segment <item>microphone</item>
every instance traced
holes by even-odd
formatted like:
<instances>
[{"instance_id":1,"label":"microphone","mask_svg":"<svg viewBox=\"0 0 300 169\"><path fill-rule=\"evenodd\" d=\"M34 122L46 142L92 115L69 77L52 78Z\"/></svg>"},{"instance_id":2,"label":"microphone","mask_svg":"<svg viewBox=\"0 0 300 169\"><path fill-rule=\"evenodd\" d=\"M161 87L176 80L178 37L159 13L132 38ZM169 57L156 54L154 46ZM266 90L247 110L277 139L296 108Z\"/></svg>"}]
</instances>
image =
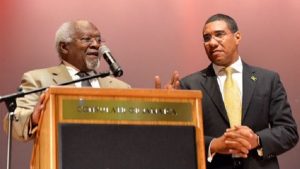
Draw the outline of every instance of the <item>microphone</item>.
<instances>
[{"instance_id":1,"label":"microphone","mask_svg":"<svg viewBox=\"0 0 300 169\"><path fill-rule=\"evenodd\" d=\"M123 71L119 65L118 65L116 61L113 57L108 47L104 45L101 45L101 47L99 49L107 63L109 64L110 68L110 69L115 77L119 77L123 75Z\"/></svg>"}]
</instances>

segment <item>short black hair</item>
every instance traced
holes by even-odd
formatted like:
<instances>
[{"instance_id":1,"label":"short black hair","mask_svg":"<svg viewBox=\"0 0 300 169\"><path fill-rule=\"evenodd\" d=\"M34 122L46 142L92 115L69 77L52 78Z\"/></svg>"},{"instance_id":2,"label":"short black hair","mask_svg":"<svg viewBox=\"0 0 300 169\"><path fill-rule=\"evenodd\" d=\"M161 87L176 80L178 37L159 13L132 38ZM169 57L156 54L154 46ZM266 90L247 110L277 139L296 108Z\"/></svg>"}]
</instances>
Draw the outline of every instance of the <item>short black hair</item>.
<instances>
[{"instance_id":1,"label":"short black hair","mask_svg":"<svg viewBox=\"0 0 300 169\"><path fill-rule=\"evenodd\" d=\"M205 23L205 25L212 22L217 21L225 21L227 23L228 27L232 33L234 33L238 31L238 27L236 21L231 17L227 15L223 14L219 14L221 13L217 14L216 14L208 18L208 19Z\"/></svg>"}]
</instances>

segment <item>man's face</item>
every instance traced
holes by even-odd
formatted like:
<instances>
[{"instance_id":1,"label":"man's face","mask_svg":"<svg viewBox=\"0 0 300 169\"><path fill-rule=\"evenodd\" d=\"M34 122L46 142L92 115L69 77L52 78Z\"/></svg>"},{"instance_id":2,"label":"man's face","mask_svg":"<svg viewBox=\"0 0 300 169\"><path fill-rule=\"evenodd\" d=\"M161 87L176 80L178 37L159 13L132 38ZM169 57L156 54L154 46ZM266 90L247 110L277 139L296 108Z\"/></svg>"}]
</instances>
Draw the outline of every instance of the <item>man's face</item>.
<instances>
[{"instance_id":1,"label":"man's face","mask_svg":"<svg viewBox=\"0 0 300 169\"><path fill-rule=\"evenodd\" d=\"M67 46L68 51L67 56L67 60L65 60L77 68L82 71L88 71L96 69L99 65L99 52L98 50L101 44L100 32L99 32L95 26L90 23L86 22L82 22L84 23L78 23L73 38L72 42L68 43Z\"/></svg>"},{"instance_id":2,"label":"man's face","mask_svg":"<svg viewBox=\"0 0 300 169\"><path fill-rule=\"evenodd\" d=\"M216 65L223 66L227 67L228 66L235 62L238 58L238 46L241 36L239 32L237 31L236 33L232 33L228 27L227 23L225 21L219 20L221 21L217 21L211 22L205 25L203 31L204 46L206 51L207 55L211 62L215 63Z\"/></svg>"}]
</instances>

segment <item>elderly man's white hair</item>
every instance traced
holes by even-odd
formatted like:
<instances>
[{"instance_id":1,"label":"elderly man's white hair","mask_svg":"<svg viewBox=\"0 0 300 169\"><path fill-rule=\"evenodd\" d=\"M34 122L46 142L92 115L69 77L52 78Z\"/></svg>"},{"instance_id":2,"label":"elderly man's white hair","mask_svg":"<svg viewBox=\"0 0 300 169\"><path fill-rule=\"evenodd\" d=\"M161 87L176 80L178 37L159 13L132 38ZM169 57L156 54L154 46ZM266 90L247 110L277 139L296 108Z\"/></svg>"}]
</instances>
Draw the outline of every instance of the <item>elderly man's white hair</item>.
<instances>
[{"instance_id":1,"label":"elderly man's white hair","mask_svg":"<svg viewBox=\"0 0 300 169\"><path fill-rule=\"evenodd\" d=\"M68 21L70 22L66 22L62 24L56 32L55 39L55 46L58 53L60 54L60 45L59 47L60 42L71 42L72 40L72 38L75 32L75 26L76 22L72 21Z\"/></svg>"}]
</instances>

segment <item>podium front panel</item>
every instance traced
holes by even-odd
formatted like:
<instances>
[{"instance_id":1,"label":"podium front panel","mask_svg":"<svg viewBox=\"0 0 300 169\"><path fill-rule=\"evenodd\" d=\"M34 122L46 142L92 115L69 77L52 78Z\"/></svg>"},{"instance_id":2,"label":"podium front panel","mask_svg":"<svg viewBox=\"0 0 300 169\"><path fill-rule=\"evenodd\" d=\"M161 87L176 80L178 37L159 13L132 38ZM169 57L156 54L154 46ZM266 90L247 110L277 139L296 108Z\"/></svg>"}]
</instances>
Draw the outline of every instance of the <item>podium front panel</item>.
<instances>
[{"instance_id":1,"label":"podium front panel","mask_svg":"<svg viewBox=\"0 0 300 169\"><path fill-rule=\"evenodd\" d=\"M152 126L130 125L87 124L62 124L59 128L59 155L60 153L59 163L60 169L197 169L196 149L195 140L195 128L192 126L186 126L182 127L178 126Z\"/></svg>"}]
</instances>

